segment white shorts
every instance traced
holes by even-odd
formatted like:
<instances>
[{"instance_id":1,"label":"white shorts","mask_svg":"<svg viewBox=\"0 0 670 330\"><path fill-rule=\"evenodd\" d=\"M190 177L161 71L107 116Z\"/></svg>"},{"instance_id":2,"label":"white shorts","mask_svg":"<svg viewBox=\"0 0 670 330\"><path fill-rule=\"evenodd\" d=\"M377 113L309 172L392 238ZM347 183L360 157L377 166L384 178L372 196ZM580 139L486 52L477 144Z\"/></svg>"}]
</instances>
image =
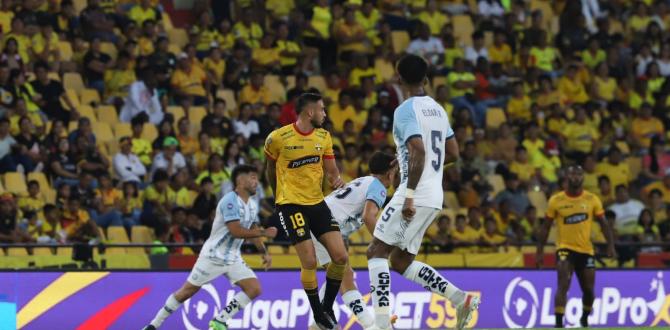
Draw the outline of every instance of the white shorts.
<instances>
[{"instance_id":1,"label":"white shorts","mask_svg":"<svg viewBox=\"0 0 670 330\"><path fill-rule=\"evenodd\" d=\"M251 278L257 278L253 270L246 265L243 261L230 265L225 265L214 262L208 258L204 257L199 257L196 262L187 280L192 285L200 287L208 283L222 275L228 278L229 281L234 285L241 280Z\"/></svg>"},{"instance_id":2,"label":"white shorts","mask_svg":"<svg viewBox=\"0 0 670 330\"><path fill-rule=\"evenodd\" d=\"M417 255L424 237L425 232L432 223L439 211L438 209L429 207L416 206L416 213L412 221L408 222L403 219L402 214L402 208L404 200L397 201L392 199L382 212L376 224L373 236L387 244L405 250L413 255Z\"/></svg>"}]
</instances>

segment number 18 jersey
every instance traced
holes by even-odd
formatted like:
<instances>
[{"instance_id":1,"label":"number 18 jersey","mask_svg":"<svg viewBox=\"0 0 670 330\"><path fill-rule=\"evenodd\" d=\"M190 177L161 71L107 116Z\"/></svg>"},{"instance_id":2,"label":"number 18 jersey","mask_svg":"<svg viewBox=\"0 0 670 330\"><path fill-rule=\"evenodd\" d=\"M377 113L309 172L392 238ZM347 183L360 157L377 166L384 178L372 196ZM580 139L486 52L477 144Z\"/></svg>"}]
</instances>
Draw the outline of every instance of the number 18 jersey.
<instances>
[{"instance_id":1,"label":"number 18 jersey","mask_svg":"<svg viewBox=\"0 0 670 330\"><path fill-rule=\"evenodd\" d=\"M442 106L428 96L415 96L406 100L396 108L394 115L393 130L393 136L397 149L397 155L400 171L400 184L392 199L404 198L407 187L407 182L409 170L409 150L406 144L409 139L415 137L421 137L425 151L424 169L414 193L414 205L441 209L443 201L442 179L443 175L443 165L445 157L445 140L455 137L447 116Z\"/></svg>"}]
</instances>

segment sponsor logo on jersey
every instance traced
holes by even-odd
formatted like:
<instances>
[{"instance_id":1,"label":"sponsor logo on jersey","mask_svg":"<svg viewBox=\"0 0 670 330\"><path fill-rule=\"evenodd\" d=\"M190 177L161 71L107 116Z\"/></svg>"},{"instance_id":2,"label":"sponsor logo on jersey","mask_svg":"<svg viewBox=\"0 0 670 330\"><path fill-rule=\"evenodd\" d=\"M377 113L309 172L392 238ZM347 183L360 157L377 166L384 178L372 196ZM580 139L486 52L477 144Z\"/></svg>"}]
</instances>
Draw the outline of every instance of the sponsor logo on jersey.
<instances>
[{"instance_id":1,"label":"sponsor logo on jersey","mask_svg":"<svg viewBox=\"0 0 670 330\"><path fill-rule=\"evenodd\" d=\"M309 156L291 161L288 165L288 168L294 169L305 165L319 163L321 158L319 157L321 156Z\"/></svg>"},{"instance_id":2,"label":"sponsor logo on jersey","mask_svg":"<svg viewBox=\"0 0 670 330\"><path fill-rule=\"evenodd\" d=\"M585 213L579 213L577 214L571 215L567 217L565 217L564 223L567 224L576 224L584 221L588 219L588 215Z\"/></svg>"},{"instance_id":3,"label":"sponsor logo on jersey","mask_svg":"<svg viewBox=\"0 0 670 330\"><path fill-rule=\"evenodd\" d=\"M304 149L304 146L285 146L284 149L289 150L297 150Z\"/></svg>"}]
</instances>

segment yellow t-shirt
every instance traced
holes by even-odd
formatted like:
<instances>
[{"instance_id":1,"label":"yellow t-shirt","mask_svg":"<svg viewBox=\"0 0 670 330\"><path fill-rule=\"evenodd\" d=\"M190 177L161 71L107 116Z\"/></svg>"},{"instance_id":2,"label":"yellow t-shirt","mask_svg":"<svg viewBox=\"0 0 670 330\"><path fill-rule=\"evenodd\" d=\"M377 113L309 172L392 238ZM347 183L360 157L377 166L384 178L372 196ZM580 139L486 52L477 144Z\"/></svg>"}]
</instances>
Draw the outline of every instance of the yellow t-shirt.
<instances>
[{"instance_id":1,"label":"yellow t-shirt","mask_svg":"<svg viewBox=\"0 0 670 330\"><path fill-rule=\"evenodd\" d=\"M473 88L461 89L456 89L453 85L457 82L461 81L470 82L475 81L475 77L472 73L468 72L457 73L452 71L448 74L447 79L448 83L450 87L450 94L452 98L460 97L468 93L473 93Z\"/></svg>"},{"instance_id":2,"label":"yellow t-shirt","mask_svg":"<svg viewBox=\"0 0 670 330\"><path fill-rule=\"evenodd\" d=\"M173 190L168 187L164 192L160 192L156 189L154 185L150 185L144 192L144 199L151 202L162 204L168 203L173 205L176 201L176 194Z\"/></svg>"},{"instance_id":3,"label":"yellow t-shirt","mask_svg":"<svg viewBox=\"0 0 670 330\"><path fill-rule=\"evenodd\" d=\"M285 204L314 205L323 201L322 183L324 178L323 159L334 159L331 135L328 131L319 128L307 133L300 132L293 123L273 131L266 139L264 150L268 158L276 161L276 203L280 205Z\"/></svg>"},{"instance_id":4,"label":"yellow t-shirt","mask_svg":"<svg viewBox=\"0 0 670 330\"><path fill-rule=\"evenodd\" d=\"M233 27L233 32L236 39L241 39L246 42L248 46L252 48L256 48L260 46L260 40L263 36L263 31L261 27L257 23L253 23L249 28L241 22L237 22Z\"/></svg>"},{"instance_id":5,"label":"yellow t-shirt","mask_svg":"<svg viewBox=\"0 0 670 330\"><path fill-rule=\"evenodd\" d=\"M354 120L357 115L352 105L346 107L345 109L341 109L339 104L332 104L328 110L328 114L327 115L330 119L333 125L334 132L342 132L344 123L347 119Z\"/></svg>"},{"instance_id":6,"label":"yellow t-shirt","mask_svg":"<svg viewBox=\"0 0 670 330\"><path fill-rule=\"evenodd\" d=\"M132 83L136 81L135 71L131 69L126 70L106 70L104 75L105 89L106 97L118 97L122 98L127 96L129 87Z\"/></svg>"},{"instance_id":7,"label":"yellow t-shirt","mask_svg":"<svg viewBox=\"0 0 670 330\"><path fill-rule=\"evenodd\" d=\"M536 47L532 47L530 51L530 55L532 63L534 63L534 66L544 71L553 71L553 64L557 57L555 48L550 47L546 47L543 49Z\"/></svg>"},{"instance_id":8,"label":"yellow t-shirt","mask_svg":"<svg viewBox=\"0 0 670 330\"><path fill-rule=\"evenodd\" d=\"M221 184L225 181L230 179L230 177L229 173L224 170L218 172L212 173L210 171L206 170L199 174L195 181L199 186L200 184L204 178L209 177L210 177L213 183L214 187L220 187Z\"/></svg>"},{"instance_id":9,"label":"yellow t-shirt","mask_svg":"<svg viewBox=\"0 0 670 330\"><path fill-rule=\"evenodd\" d=\"M151 155L153 150L151 142L145 139L139 139L133 138L132 143L131 152L137 155L141 162L146 166L150 165L152 161Z\"/></svg>"},{"instance_id":10,"label":"yellow t-shirt","mask_svg":"<svg viewBox=\"0 0 670 330\"><path fill-rule=\"evenodd\" d=\"M567 77L562 77L559 81L558 89L560 93L562 98L567 101L574 103L584 103L590 99L585 89L583 84L579 81L574 81Z\"/></svg>"},{"instance_id":11,"label":"yellow t-shirt","mask_svg":"<svg viewBox=\"0 0 670 330\"><path fill-rule=\"evenodd\" d=\"M657 181L652 183L651 183L644 187L643 190L643 195L648 196L650 192L656 189L660 191L662 194L662 198L665 203L670 203L670 188L668 188L664 185L662 181ZM654 220L658 221L658 218Z\"/></svg>"},{"instance_id":12,"label":"yellow t-shirt","mask_svg":"<svg viewBox=\"0 0 670 330\"><path fill-rule=\"evenodd\" d=\"M509 99L507 106L507 111L510 119L519 119L528 121L531 120L532 115L530 110L531 106L531 99L527 95L523 95L521 98L513 97Z\"/></svg>"},{"instance_id":13,"label":"yellow t-shirt","mask_svg":"<svg viewBox=\"0 0 670 330\"><path fill-rule=\"evenodd\" d=\"M589 153L592 149L592 142L598 139L599 135L597 130L593 126L588 124L589 123L580 124L576 122L572 122L564 127L563 133L567 140L567 150Z\"/></svg>"},{"instance_id":14,"label":"yellow t-shirt","mask_svg":"<svg viewBox=\"0 0 670 330\"><path fill-rule=\"evenodd\" d=\"M0 11L0 26L2 29L2 31L10 31L11 29L11 22L14 16L14 12L10 10L11 11Z\"/></svg>"},{"instance_id":15,"label":"yellow t-shirt","mask_svg":"<svg viewBox=\"0 0 670 330\"><path fill-rule=\"evenodd\" d=\"M497 233L492 233L494 234L490 235L485 232L483 232L481 236L481 240L490 244L494 244L498 245L506 242L507 238L504 236ZM499 248L495 247L480 247L478 252L497 252Z\"/></svg>"},{"instance_id":16,"label":"yellow t-shirt","mask_svg":"<svg viewBox=\"0 0 670 330\"><path fill-rule=\"evenodd\" d=\"M68 224L65 230L67 235L69 236L75 233L85 224L90 220L90 216L87 211L81 209L75 214L71 213L67 208L62 214L63 221Z\"/></svg>"},{"instance_id":17,"label":"yellow t-shirt","mask_svg":"<svg viewBox=\"0 0 670 330\"><path fill-rule=\"evenodd\" d=\"M123 198L123 194L120 190L115 188L111 188L111 189L103 191L104 190L98 189L96 191L96 196L100 197L103 205L106 206L114 206L117 200L119 200Z\"/></svg>"},{"instance_id":18,"label":"yellow t-shirt","mask_svg":"<svg viewBox=\"0 0 670 330\"><path fill-rule=\"evenodd\" d=\"M582 51L581 55L584 63L589 69L593 69L600 63L606 60L607 57L605 51L601 49L598 49L595 54L591 53L588 49L583 51Z\"/></svg>"},{"instance_id":19,"label":"yellow t-shirt","mask_svg":"<svg viewBox=\"0 0 670 330\"><path fill-rule=\"evenodd\" d=\"M526 148L528 155L529 160L531 161L539 155L537 154L541 154L545 144L544 140L543 140L539 138L538 139L533 141L529 139L524 139L522 143L522 146Z\"/></svg>"},{"instance_id":20,"label":"yellow t-shirt","mask_svg":"<svg viewBox=\"0 0 670 330\"><path fill-rule=\"evenodd\" d=\"M270 97L270 93L267 87L263 86L258 90L255 89L249 84L244 87L240 93L239 98L241 103L247 102L253 104L258 103L262 103L267 105L271 102Z\"/></svg>"},{"instance_id":21,"label":"yellow t-shirt","mask_svg":"<svg viewBox=\"0 0 670 330\"><path fill-rule=\"evenodd\" d=\"M444 63L446 68L452 68L454 63L455 59L460 58L464 58L464 52L462 48L460 47L455 47L453 48L445 48L445 61Z\"/></svg>"},{"instance_id":22,"label":"yellow t-shirt","mask_svg":"<svg viewBox=\"0 0 670 330\"><path fill-rule=\"evenodd\" d=\"M380 74L375 68L371 67L365 69L361 69L357 67L352 69L349 76L349 82L350 86L361 86L361 80L366 77L373 77L375 83L381 83L382 79Z\"/></svg>"},{"instance_id":23,"label":"yellow t-shirt","mask_svg":"<svg viewBox=\"0 0 670 330\"><path fill-rule=\"evenodd\" d=\"M650 16L646 16L642 17L637 15L632 15L632 16L628 18L628 27L634 32L641 32L645 30L650 22L651 22L651 18Z\"/></svg>"},{"instance_id":24,"label":"yellow t-shirt","mask_svg":"<svg viewBox=\"0 0 670 330\"><path fill-rule=\"evenodd\" d=\"M224 50L228 50L232 49L235 43L235 37L233 33L228 33L224 35L219 34L217 41L219 44L221 49Z\"/></svg>"},{"instance_id":25,"label":"yellow t-shirt","mask_svg":"<svg viewBox=\"0 0 670 330\"><path fill-rule=\"evenodd\" d=\"M604 79L600 78L599 76L595 76L593 81L596 89L600 97L604 100L609 102L614 100L616 91L618 86L616 80L612 78Z\"/></svg>"},{"instance_id":26,"label":"yellow t-shirt","mask_svg":"<svg viewBox=\"0 0 670 330\"><path fill-rule=\"evenodd\" d=\"M641 118L637 118L632 121L631 134L636 138L640 140L642 146L646 148L650 146L651 140L654 135L663 135L664 131L664 127L662 122L658 119L654 117L647 120Z\"/></svg>"},{"instance_id":27,"label":"yellow t-shirt","mask_svg":"<svg viewBox=\"0 0 670 330\"><path fill-rule=\"evenodd\" d=\"M46 41L46 37L40 33L37 33L32 39L32 48L34 52L40 54L45 51L47 45ZM58 50L59 46L59 38L56 33L52 33L49 38L49 46L48 51ZM55 61L56 59L54 55L49 55L48 60L51 61Z\"/></svg>"},{"instance_id":28,"label":"yellow t-shirt","mask_svg":"<svg viewBox=\"0 0 670 330\"><path fill-rule=\"evenodd\" d=\"M154 53L154 41L146 37L139 37L138 40L138 45L139 55L142 56L149 56Z\"/></svg>"},{"instance_id":29,"label":"yellow t-shirt","mask_svg":"<svg viewBox=\"0 0 670 330\"><path fill-rule=\"evenodd\" d=\"M203 62L203 64L205 68L205 70L213 72L217 80L217 84L221 84L225 73L226 67L226 63L222 58L218 61L214 61L213 59L209 58L205 58Z\"/></svg>"},{"instance_id":30,"label":"yellow t-shirt","mask_svg":"<svg viewBox=\"0 0 670 330\"><path fill-rule=\"evenodd\" d=\"M629 166L625 162L621 162L617 165L613 165L608 162L604 162L596 165L596 172L599 176L601 175L605 175L609 178L611 186L614 188L617 186L622 184L627 186L631 178Z\"/></svg>"},{"instance_id":31,"label":"yellow t-shirt","mask_svg":"<svg viewBox=\"0 0 670 330\"><path fill-rule=\"evenodd\" d=\"M252 54L252 60L260 65L265 66L277 61L280 61L280 54L281 50L277 47L265 48L260 47L253 49Z\"/></svg>"},{"instance_id":32,"label":"yellow t-shirt","mask_svg":"<svg viewBox=\"0 0 670 330\"><path fill-rule=\"evenodd\" d=\"M193 193L185 187L182 187L182 188L175 192L170 188L169 190L173 192L175 196L175 202L174 200L175 205L180 207L189 208L193 205L193 197L194 193Z\"/></svg>"},{"instance_id":33,"label":"yellow t-shirt","mask_svg":"<svg viewBox=\"0 0 670 330\"><path fill-rule=\"evenodd\" d=\"M202 29L198 26L194 26L190 31L198 36L196 46L195 46L197 51L202 52L208 51L210 49L212 42L217 41L220 35L216 29L207 28L209 29Z\"/></svg>"},{"instance_id":34,"label":"yellow t-shirt","mask_svg":"<svg viewBox=\"0 0 670 330\"><path fill-rule=\"evenodd\" d=\"M332 15L329 7L322 8L324 7L315 6L313 9L313 15L311 20L310 25L321 34L319 37L330 38L330 25L332 22ZM315 37L316 35L311 31L306 31L306 36L310 36Z\"/></svg>"},{"instance_id":35,"label":"yellow t-shirt","mask_svg":"<svg viewBox=\"0 0 670 330\"><path fill-rule=\"evenodd\" d=\"M532 163L535 168L540 170L540 174L547 180L553 183L558 181L557 171L561 166L561 162L559 157L557 156L548 157L543 154L533 158Z\"/></svg>"},{"instance_id":36,"label":"yellow t-shirt","mask_svg":"<svg viewBox=\"0 0 670 330\"><path fill-rule=\"evenodd\" d=\"M510 172L517 174L518 178L523 181L527 181L535 175L535 166L529 162L523 163L518 162L514 160L510 165Z\"/></svg>"},{"instance_id":37,"label":"yellow t-shirt","mask_svg":"<svg viewBox=\"0 0 670 330\"><path fill-rule=\"evenodd\" d=\"M364 28L360 25L356 23L349 25L345 23L340 23L342 24L338 24L336 30L338 34L344 34L348 38L353 37L365 32ZM360 41L343 44L338 44L338 51L343 52L348 51L359 52L363 52L367 53L369 48L366 44Z\"/></svg>"},{"instance_id":38,"label":"yellow t-shirt","mask_svg":"<svg viewBox=\"0 0 670 330\"><path fill-rule=\"evenodd\" d=\"M186 72L179 69L175 70L171 79L171 84L177 89L189 95L193 95L205 97L207 93L202 83L206 80L206 76L204 72L196 66L192 66L190 72Z\"/></svg>"},{"instance_id":39,"label":"yellow t-shirt","mask_svg":"<svg viewBox=\"0 0 670 330\"><path fill-rule=\"evenodd\" d=\"M600 200L596 195L584 190L580 196L573 197L569 196L564 192L560 192L550 198L546 214L547 218L555 221L557 226L557 239L556 241L558 249L568 249L580 253L593 255L594 251L591 239L592 225L595 218L600 217L604 215L604 210Z\"/></svg>"},{"instance_id":40,"label":"yellow t-shirt","mask_svg":"<svg viewBox=\"0 0 670 330\"><path fill-rule=\"evenodd\" d=\"M424 11L419 14L417 18L422 22L428 25L430 30L431 34L436 36L439 35L444 25L449 22L449 18L445 15L438 11L430 12Z\"/></svg>"},{"instance_id":41,"label":"yellow t-shirt","mask_svg":"<svg viewBox=\"0 0 670 330\"><path fill-rule=\"evenodd\" d=\"M483 231L481 228L477 230L473 228L468 225L467 224L463 232L459 232L458 230L453 230L451 233L453 239L458 241L470 243L474 243L478 242L482 235ZM459 253L475 251L478 248L474 247L460 247L455 249L454 251Z\"/></svg>"},{"instance_id":42,"label":"yellow t-shirt","mask_svg":"<svg viewBox=\"0 0 670 330\"><path fill-rule=\"evenodd\" d=\"M283 66L291 66L297 64L297 58L293 57L285 56L281 55L281 52L287 51L292 52L301 52L301 47L296 42L288 40L277 40L277 47L280 53L280 65Z\"/></svg>"},{"instance_id":43,"label":"yellow t-shirt","mask_svg":"<svg viewBox=\"0 0 670 330\"><path fill-rule=\"evenodd\" d=\"M267 0L265 3L265 8L270 12L276 17L283 17L288 16L290 12L294 9L295 5L294 0Z\"/></svg>"},{"instance_id":44,"label":"yellow t-shirt","mask_svg":"<svg viewBox=\"0 0 670 330\"><path fill-rule=\"evenodd\" d=\"M150 7L145 10L139 5L134 5L128 13L128 17L132 20L135 21L138 26L141 26L145 20L156 20L156 11L154 8Z\"/></svg>"},{"instance_id":45,"label":"yellow t-shirt","mask_svg":"<svg viewBox=\"0 0 670 330\"><path fill-rule=\"evenodd\" d=\"M18 201L18 205L17 205L20 210L24 210L41 211L45 204L45 201L41 198L39 196L35 198L28 196L24 197L20 197Z\"/></svg>"},{"instance_id":46,"label":"yellow t-shirt","mask_svg":"<svg viewBox=\"0 0 670 330\"><path fill-rule=\"evenodd\" d=\"M497 47L494 45L488 48L489 57L490 63L500 63L504 65L512 64L513 58L511 49L508 44L505 43L500 46L502 47Z\"/></svg>"}]
</instances>

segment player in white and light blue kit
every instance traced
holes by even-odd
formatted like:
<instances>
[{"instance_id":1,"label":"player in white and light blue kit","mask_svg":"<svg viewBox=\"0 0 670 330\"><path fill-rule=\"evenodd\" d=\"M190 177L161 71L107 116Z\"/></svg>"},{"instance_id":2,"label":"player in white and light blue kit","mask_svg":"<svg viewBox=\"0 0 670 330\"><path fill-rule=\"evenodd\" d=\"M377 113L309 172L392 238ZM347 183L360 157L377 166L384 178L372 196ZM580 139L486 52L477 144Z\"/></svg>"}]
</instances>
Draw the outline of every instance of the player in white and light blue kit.
<instances>
[{"instance_id":1,"label":"player in white and light blue kit","mask_svg":"<svg viewBox=\"0 0 670 330\"><path fill-rule=\"evenodd\" d=\"M397 170L395 159L393 155L380 152L376 152L371 157L368 164L371 175L355 179L343 187L326 196L325 201L339 227L345 242L347 242L351 234L359 230L362 226L366 226L367 230L372 233L374 229L378 212L383 206L386 200L387 188L393 184ZM350 266L347 266L341 283L340 292L343 301L358 319L365 330L374 326L374 319L370 310L366 307L361 294L354 281L354 273ZM319 266L326 266L331 260L327 251L322 244L312 237ZM319 293L322 298L326 288L322 285Z\"/></svg>"},{"instance_id":2,"label":"player in white and light blue kit","mask_svg":"<svg viewBox=\"0 0 670 330\"><path fill-rule=\"evenodd\" d=\"M242 258L240 249L245 239L251 239L263 255L263 261L266 269L271 265L271 258L259 237L267 237L272 238L276 236L277 229L273 227L265 228L260 227L258 223L258 205L251 196L255 194L258 183L257 169L249 165L239 165L233 171L231 177L235 189L227 194L218 202L216 213L210 236L205 243L195 265L186 282L179 290L169 296L165 304L158 312L153 320L143 329L148 330L157 329L171 313L178 309L182 303L191 297L204 285L222 275L226 276L232 284L242 288L228 304L209 324L210 328L216 330L227 330L226 322L252 300L260 294L260 285L253 271L246 264Z\"/></svg>"},{"instance_id":3,"label":"player in white and light blue kit","mask_svg":"<svg viewBox=\"0 0 670 330\"><path fill-rule=\"evenodd\" d=\"M457 328L461 329L469 322L472 312L479 306L479 298L460 290L429 265L415 260L425 233L442 207L443 199L442 181L443 173L443 164L456 161L459 153L458 146L444 108L424 93L423 85L427 82L428 63L422 58L415 55L407 55L398 61L397 70L400 77L402 86L409 98L397 107L394 114L393 137L397 147L397 156L400 169L400 185L391 200L384 209L375 227L373 240L368 250L368 264L376 328L381 329L390 329L390 281L389 260L393 269L408 279L435 293L447 298L457 309Z\"/></svg>"}]
</instances>

